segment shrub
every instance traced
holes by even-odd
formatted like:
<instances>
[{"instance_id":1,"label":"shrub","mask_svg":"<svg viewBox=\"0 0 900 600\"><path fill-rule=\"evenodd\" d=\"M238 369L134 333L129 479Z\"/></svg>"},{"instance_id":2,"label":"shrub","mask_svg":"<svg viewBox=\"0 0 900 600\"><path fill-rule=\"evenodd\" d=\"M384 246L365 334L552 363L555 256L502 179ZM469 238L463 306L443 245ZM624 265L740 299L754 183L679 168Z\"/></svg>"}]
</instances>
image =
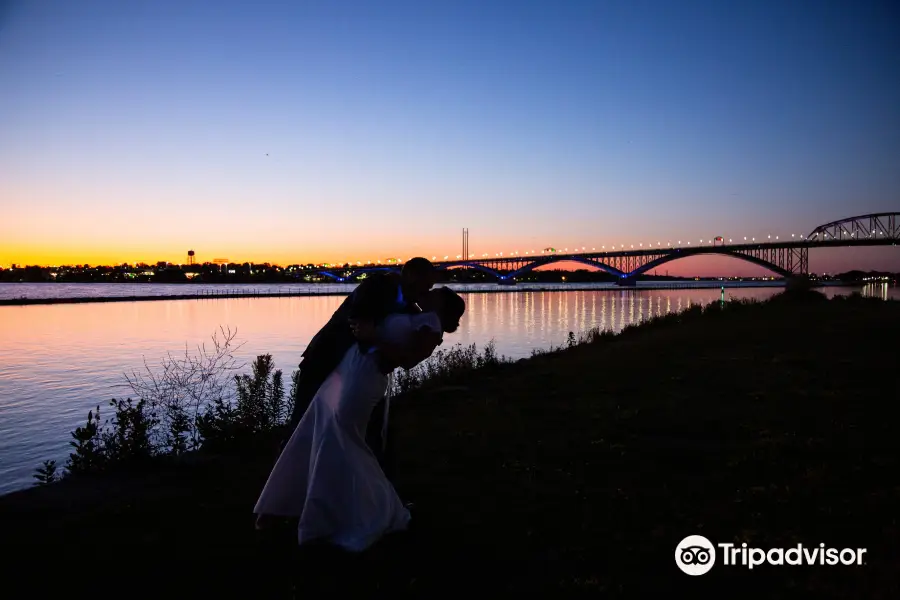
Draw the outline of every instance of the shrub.
<instances>
[{"instance_id":1,"label":"shrub","mask_svg":"<svg viewBox=\"0 0 900 600\"><path fill-rule=\"evenodd\" d=\"M235 344L236 330L220 328L211 338L212 345L209 349L205 343L197 347L197 355L191 356L186 345L183 358L169 354L161 361L159 370L154 370L144 360L144 371L125 374L126 381L136 397L146 402L148 411L155 415L157 422L153 429L156 444L175 454L197 449L202 441L196 423L209 407L234 403L235 393L232 383L235 372L243 368L244 364L237 364L234 354L244 344Z\"/></svg>"},{"instance_id":2,"label":"shrub","mask_svg":"<svg viewBox=\"0 0 900 600\"><path fill-rule=\"evenodd\" d=\"M57 470L57 464L55 460L45 460L40 467L37 468L33 476L36 481L36 485L46 485L55 482L61 477Z\"/></svg>"},{"instance_id":3,"label":"shrub","mask_svg":"<svg viewBox=\"0 0 900 600\"><path fill-rule=\"evenodd\" d=\"M235 376L234 381L237 393L236 403L230 404L220 399L214 400L208 408L198 417L197 426L200 436L205 447L220 448L235 444L249 435L272 430L285 424L290 417L293 400L286 401L281 370L275 370L271 354L259 355L252 365L253 376L243 375ZM294 383L291 393L292 399L295 394L296 382L299 372L295 371L291 378Z\"/></svg>"},{"instance_id":4,"label":"shrub","mask_svg":"<svg viewBox=\"0 0 900 600\"><path fill-rule=\"evenodd\" d=\"M438 350L428 359L409 370L403 370L399 369L393 373L393 384L392 393L396 394L408 392L420 388L428 382L439 382L448 380L457 376L474 370L510 362L508 358L497 355L494 340L487 343L482 351L478 351L476 344L465 346L459 343L449 349Z\"/></svg>"},{"instance_id":5,"label":"shrub","mask_svg":"<svg viewBox=\"0 0 900 600\"><path fill-rule=\"evenodd\" d=\"M162 374L158 374L149 369L147 375L125 376L134 389L141 390L150 398L110 400L113 418L102 423L99 406L89 412L87 422L73 431L70 445L73 449L61 473L54 461L45 461L33 474L37 485L46 485L67 476L88 474L145 461L155 456L176 456L202 447L214 450L229 447L253 434L272 430L283 425L289 417L297 391L298 371L293 372L290 396L286 398L281 370L275 370L271 354L259 355L252 365L252 375L235 375L231 381L234 393L216 380L231 369L227 348L233 336L227 335L225 344L216 344L214 353L203 356L205 349L201 348L201 360L190 357L182 361L170 358L163 362Z\"/></svg>"}]
</instances>

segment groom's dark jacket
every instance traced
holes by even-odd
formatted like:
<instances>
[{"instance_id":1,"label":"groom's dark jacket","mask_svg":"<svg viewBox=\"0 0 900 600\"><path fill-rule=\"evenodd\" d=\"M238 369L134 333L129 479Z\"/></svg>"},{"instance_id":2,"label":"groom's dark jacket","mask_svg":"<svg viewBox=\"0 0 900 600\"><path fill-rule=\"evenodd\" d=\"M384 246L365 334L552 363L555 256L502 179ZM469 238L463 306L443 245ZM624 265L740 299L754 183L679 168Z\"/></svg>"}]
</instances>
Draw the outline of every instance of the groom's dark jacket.
<instances>
[{"instance_id":1,"label":"groom's dark jacket","mask_svg":"<svg viewBox=\"0 0 900 600\"><path fill-rule=\"evenodd\" d=\"M377 273L364 279L339 307L328 322L313 338L302 355L301 369L310 369L321 375L322 381L339 364L347 350L357 341L350 328L349 319L369 319L378 324L388 315L397 312L415 313L420 311L416 305L402 301L400 274L392 273ZM362 351L368 350L368 346L360 343Z\"/></svg>"}]
</instances>

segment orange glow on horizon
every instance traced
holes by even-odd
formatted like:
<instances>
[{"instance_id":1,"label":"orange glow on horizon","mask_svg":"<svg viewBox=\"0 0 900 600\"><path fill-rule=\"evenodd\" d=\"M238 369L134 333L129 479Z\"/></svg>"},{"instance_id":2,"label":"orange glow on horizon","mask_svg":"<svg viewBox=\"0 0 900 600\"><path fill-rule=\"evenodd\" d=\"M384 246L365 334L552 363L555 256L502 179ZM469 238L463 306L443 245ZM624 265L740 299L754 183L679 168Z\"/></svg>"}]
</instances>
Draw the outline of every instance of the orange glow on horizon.
<instances>
[{"instance_id":1,"label":"orange glow on horizon","mask_svg":"<svg viewBox=\"0 0 900 600\"><path fill-rule=\"evenodd\" d=\"M446 248L442 252L429 249L423 244L411 244L405 253L382 245L381 250L361 251L362 243L357 243L357 247L340 254L332 248L322 248L317 251L302 251L278 250L268 253L248 248L231 252L218 248L208 252L201 247L195 247L195 264L212 263L214 259L226 258L231 263L270 264L285 267L295 264L331 265L385 263L388 258L408 259L414 256L424 256L435 261L456 260L461 250ZM117 251L100 248L87 248L79 253L63 247L38 248L32 244L0 246L0 268L8 268L12 265L49 267L82 265L109 266L144 263L151 265L163 261L176 265L188 264L187 247L181 252L155 252L146 248L133 248ZM853 269L897 271L900 266L896 253L884 248L815 250L811 252L810 271L819 273L848 271ZM718 255L706 255L685 258L662 265L655 270L656 275L690 276L768 276L772 273L763 268L735 258ZM516 250L516 244L497 244L494 252L470 251L477 258L511 257ZM558 262L537 269L542 270L598 270L578 262ZM533 251L529 246L527 250L519 250L519 257L527 259ZM534 249L534 256L541 256L541 249ZM583 252L591 252L592 248L587 247ZM596 247L596 252L605 251L600 247Z\"/></svg>"}]
</instances>

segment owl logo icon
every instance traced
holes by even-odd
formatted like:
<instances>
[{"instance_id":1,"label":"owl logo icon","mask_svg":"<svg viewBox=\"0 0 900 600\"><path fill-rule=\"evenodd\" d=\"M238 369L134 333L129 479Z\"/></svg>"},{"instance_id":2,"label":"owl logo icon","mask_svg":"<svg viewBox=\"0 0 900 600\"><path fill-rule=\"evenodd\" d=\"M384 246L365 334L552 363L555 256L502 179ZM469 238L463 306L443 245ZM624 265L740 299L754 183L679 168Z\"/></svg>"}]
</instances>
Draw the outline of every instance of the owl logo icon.
<instances>
[{"instance_id":1,"label":"owl logo icon","mask_svg":"<svg viewBox=\"0 0 900 600\"><path fill-rule=\"evenodd\" d=\"M675 557L676 564L682 572L694 576L706 574L715 564L715 547L707 538L697 535L692 535L685 538L676 546Z\"/></svg>"}]
</instances>

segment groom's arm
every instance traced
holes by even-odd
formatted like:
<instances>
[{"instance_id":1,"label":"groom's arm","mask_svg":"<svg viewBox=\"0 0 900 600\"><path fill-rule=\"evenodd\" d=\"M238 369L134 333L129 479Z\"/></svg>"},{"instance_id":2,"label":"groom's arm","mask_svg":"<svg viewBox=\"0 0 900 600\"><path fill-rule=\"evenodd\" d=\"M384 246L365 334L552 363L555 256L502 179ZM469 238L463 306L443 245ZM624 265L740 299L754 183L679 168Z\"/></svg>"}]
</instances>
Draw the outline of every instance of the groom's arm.
<instances>
[{"instance_id":1,"label":"groom's arm","mask_svg":"<svg viewBox=\"0 0 900 600\"><path fill-rule=\"evenodd\" d=\"M375 331L377 323L389 312L392 304L395 300L399 283L388 275L377 275L364 280L353 292L348 312L348 317L351 328L357 340L365 344L372 344L375 340Z\"/></svg>"}]
</instances>

